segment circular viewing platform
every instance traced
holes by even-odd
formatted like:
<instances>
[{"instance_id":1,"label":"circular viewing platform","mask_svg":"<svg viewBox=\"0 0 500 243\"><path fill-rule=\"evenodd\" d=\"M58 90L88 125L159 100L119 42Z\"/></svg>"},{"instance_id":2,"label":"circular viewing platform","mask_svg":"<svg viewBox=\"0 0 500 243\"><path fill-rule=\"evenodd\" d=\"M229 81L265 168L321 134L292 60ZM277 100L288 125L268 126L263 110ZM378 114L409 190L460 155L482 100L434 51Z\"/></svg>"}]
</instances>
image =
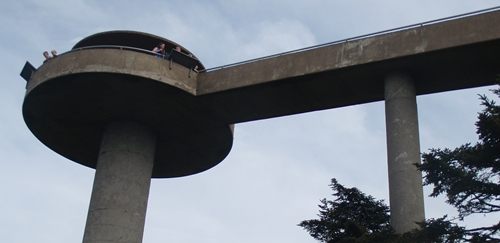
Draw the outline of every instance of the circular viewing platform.
<instances>
[{"instance_id":1,"label":"circular viewing platform","mask_svg":"<svg viewBox=\"0 0 500 243\"><path fill-rule=\"evenodd\" d=\"M150 126L158 135L152 178L164 178L186 176L204 171L220 163L228 154L232 147L233 135L233 126L219 120L212 109L195 97L198 73L193 71L193 67L187 66L180 58L188 57L195 60L199 71L205 67L185 48L167 39L145 33L129 31L111 31L92 35L78 42L71 51L62 54L46 62L36 70L28 83L23 108L23 116L28 127L39 140L54 151L69 159L86 166L95 168L104 127L112 121L127 120L138 122ZM165 51L179 47L183 50L167 59L158 58L150 51L161 42L165 44Z\"/></svg>"}]
</instances>

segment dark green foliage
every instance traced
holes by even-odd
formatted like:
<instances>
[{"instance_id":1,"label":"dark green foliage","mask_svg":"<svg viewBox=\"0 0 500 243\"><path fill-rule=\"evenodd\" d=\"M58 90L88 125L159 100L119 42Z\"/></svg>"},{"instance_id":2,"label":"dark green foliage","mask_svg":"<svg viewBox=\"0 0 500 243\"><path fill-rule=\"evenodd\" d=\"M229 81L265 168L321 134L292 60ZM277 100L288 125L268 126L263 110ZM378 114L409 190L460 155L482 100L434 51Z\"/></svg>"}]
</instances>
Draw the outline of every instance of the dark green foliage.
<instances>
[{"instance_id":1,"label":"dark green foliage","mask_svg":"<svg viewBox=\"0 0 500 243\"><path fill-rule=\"evenodd\" d=\"M374 242L381 243L450 243L457 242L465 236L465 229L449 221L445 217L437 219L433 219L420 223L421 228L401 235L396 234L390 225L389 208L382 200L376 200L371 196L367 196L356 188L346 188L342 185L338 183L336 179L332 179L331 187L334 191L335 200L331 201L326 199L322 199L320 204L319 219L306 220L302 221L299 225L309 232L312 237L321 242L330 243L370 243Z\"/></svg>"},{"instance_id":2,"label":"dark green foliage","mask_svg":"<svg viewBox=\"0 0 500 243\"><path fill-rule=\"evenodd\" d=\"M456 208L459 214L459 221L472 214L486 214L500 211L500 106L485 96L481 95L482 104L485 108L478 115L478 120L476 124L479 141L475 145L465 144L453 150L447 149L431 149L429 153L424 153L422 164L417 166L425 175L424 185L433 185L433 191L430 196L434 197L443 194L447 197L446 202ZM494 225L473 229L464 230L462 240L470 242L499 242L500 222ZM457 226L450 225L444 230L449 232L453 229L457 232L461 230ZM492 90L496 95L500 95L500 89ZM443 219L442 223L449 222Z\"/></svg>"},{"instance_id":3,"label":"dark green foliage","mask_svg":"<svg viewBox=\"0 0 500 243\"><path fill-rule=\"evenodd\" d=\"M447 198L446 202L456 208L458 212L458 219L447 219L446 215L437 219L429 219L424 222L419 223L420 228L400 235L395 234L390 225L389 208L383 202L363 193L355 188L346 188L333 179L330 185L334 192L335 200L331 201L324 199L320 203L319 219L308 220L302 221L299 225L309 232L311 236L321 242L330 243L366 243L370 242L391 243L451 243L470 242L474 243L493 242L500 242L500 221L493 225L470 229L457 225L456 220L460 221L473 214L490 214L500 211L500 106L482 94L480 98L485 109L479 113L476 124L479 141L475 145L465 144L453 150L447 149L431 149L429 153L424 153L422 164L416 166L424 173L424 185L433 185L433 191L430 196L435 197L444 194ZM500 98L500 88L492 91Z\"/></svg>"},{"instance_id":4,"label":"dark green foliage","mask_svg":"<svg viewBox=\"0 0 500 243\"><path fill-rule=\"evenodd\" d=\"M332 195L337 198L332 201L325 199L321 200L319 215L320 219L315 219L302 221L299 225L308 231L311 236L320 241L330 243L340 242L344 243L357 242L390 242L385 240L395 233L390 226L389 207L383 203L383 200L376 200L371 196L367 196L356 188L347 188L338 183L336 179L332 179L330 186L335 193Z\"/></svg>"},{"instance_id":5,"label":"dark green foliage","mask_svg":"<svg viewBox=\"0 0 500 243\"><path fill-rule=\"evenodd\" d=\"M451 221L446 219L448 217L446 215L441 218L435 219L430 219L425 222L418 223L420 226L420 228L404 234L400 236L399 242L418 243L455 243L462 242L466 234L465 233L466 231L464 227L459 226Z\"/></svg>"},{"instance_id":6,"label":"dark green foliage","mask_svg":"<svg viewBox=\"0 0 500 243\"><path fill-rule=\"evenodd\" d=\"M311 236L321 242L330 243L370 243L372 242L383 243L459 243L467 235L467 231L462 227L446 219L446 216L436 219L432 219L419 223L420 228L401 235L396 234L390 225L389 208L382 200L376 200L371 196L367 196L356 188L346 188L342 185L338 183L336 179L332 179L331 187L334 191L335 200L331 201L326 199L322 199L320 204L319 219L315 219L302 221L299 225L309 232ZM474 242L487 242L485 241L471 241Z\"/></svg>"}]
</instances>

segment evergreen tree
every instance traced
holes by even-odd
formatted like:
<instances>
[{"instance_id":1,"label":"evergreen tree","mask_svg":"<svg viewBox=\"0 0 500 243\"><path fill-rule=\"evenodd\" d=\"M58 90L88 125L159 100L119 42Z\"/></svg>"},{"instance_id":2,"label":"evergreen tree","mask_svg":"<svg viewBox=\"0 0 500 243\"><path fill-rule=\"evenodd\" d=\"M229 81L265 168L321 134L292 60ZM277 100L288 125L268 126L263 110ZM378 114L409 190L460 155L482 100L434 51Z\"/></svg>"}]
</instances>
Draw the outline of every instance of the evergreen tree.
<instances>
[{"instance_id":1,"label":"evergreen tree","mask_svg":"<svg viewBox=\"0 0 500 243\"><path fill-rule=\"evenodd\" d=\"M332 243L340 242L344 243L365 242L390 242L391 235L394 235L394 231L390 225L389 207L383 203L383 200L376 200L371 196L366 195L356 188L347 188L340 184L336 179L332 179L330 186L334 192L333 196L336 197L333 201L325 199L320 200L321 204L319 206L320 210L318 215L319 219L306 220L302 221L299 225L309 232L311 236L321 242Z\"/></svg>"},{"instance_id":2,"label":"evergreen tree","mask_svg":"<svg viewBox=\"0 0 500 243\"><path fill-rule=\"evenodd\" d=\"M369 242L392 243L400 242L411 243L451 243L470 242L474 243L493 242L500 242L500 222L482 227L468 229L455 223L473 214L490 214L500 211L500 106L484 95L480 95L480 99L485 108L479 114L476 124L479 141L474 145L468 143L453 150L447 149L430 149L430 153L424 153L422 164L416 165L424 174L424 185L433 185L433 193L429 196L436 197L443 194L447 197L446 202L456 208L458 212L458 219L448 219L446 215L437 219L429 219L424 222L419 223L420 228L401 235L396 235L390 225L389 208L382 200L377 200L370 196L363 193L356 188L347 188L338 183L336 179L332 179L330 186L335 193L331 195L337 197L332 201L322 198L320 206L319 219L305 220L299 224L313 237L321 242L330 243L365 243ZM500 97L500 87L492 92Z\"/></svg>"},{"instance_id":3,"label":"evergreen tree","mask_svg":"<svg viewBox=\"0 0 500 243\"><path fill-rule=\"evenodd\" d=\"M488 214L500 211L500 106L484 95L480 95L480 99L484 108L478 115L478 120L475 125L480 139L474 146L468 143L452 150L448 149L431 149L429 153L424 153L422 164L417 166L424 174L424 185L433 185L433 191L430 196L436 197L442 194L446 195L446 202L458 210L459 221L473 214ZM463 235L463 240L471 242L500 242L500 221L493 225L470 229L466 229ZM500 96L500 88L492 90L495 95ZM456 225L453 229L458 229Z\"/></svg>"}]
</instances>

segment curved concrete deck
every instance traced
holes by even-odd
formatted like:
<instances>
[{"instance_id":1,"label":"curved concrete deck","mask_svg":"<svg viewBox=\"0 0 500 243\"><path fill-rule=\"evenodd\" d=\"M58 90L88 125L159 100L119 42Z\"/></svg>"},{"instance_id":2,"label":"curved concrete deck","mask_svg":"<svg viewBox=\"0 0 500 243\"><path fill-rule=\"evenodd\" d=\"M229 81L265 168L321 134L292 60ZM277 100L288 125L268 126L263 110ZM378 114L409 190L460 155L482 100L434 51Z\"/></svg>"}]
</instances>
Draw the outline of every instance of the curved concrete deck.
<instances>
[{"instance_id":1,"label":"curved concrete deck","mask_svg":"<svg viewBox=\"0 0 500 243\"><path fill-rule=\"evenodd\" d=\"M189 69L174 62L171 70L168 61L145 53L116 49L84 49L64 54L42 65L35 73L28 85L23 107L23 113L26 124L36 137L51 149L71 160L95 169L103 129L109 123L116 120L129 120L148 125L155 130L158 135L157 146L152 177L159 178L185 176L201 172L215 166L226 157L232 146L232 126L219 119L210 109L199 102L194 95L196 84L197 72L188 77Z\"/></svg>"}]
</instances>

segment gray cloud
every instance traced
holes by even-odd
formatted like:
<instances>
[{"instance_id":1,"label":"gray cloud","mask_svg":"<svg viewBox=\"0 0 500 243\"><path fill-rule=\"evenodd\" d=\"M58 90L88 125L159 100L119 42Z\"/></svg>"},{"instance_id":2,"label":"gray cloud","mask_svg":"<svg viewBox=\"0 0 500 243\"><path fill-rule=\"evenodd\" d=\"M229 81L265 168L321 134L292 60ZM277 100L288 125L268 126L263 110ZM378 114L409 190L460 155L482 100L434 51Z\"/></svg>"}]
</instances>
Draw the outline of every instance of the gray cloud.
<instances>
[{"instance_id":1,"label":"gray cloud","mask_svg":"<svg viewBox=\"0 0 500 243\"><path fill-rule=\"evenodd\" d=\"M65 159L47 148L33 136L24 123L21 112L25 84L18 74L27 59L36 66L42 63L44 50L56 49L60 52L67 51L80 39L100 31L123 29L142 31L166 37L183 45L196 54L207 67L212 67L406 25L495 6L497 1L341 1L209 1L60 1L21 1L0 2L0 71L2 75L0 119L0 216L0 233L4 242L77 242L81 240L85 223L94 171ZM296 225L302 220L316 217L319 199L330 196L329 181L334 177L346 186L355 187L378 198L388 200L385 141L384 105L381 101L369 104L252 122L236 125L234 148L224 162L208 171L184 178L153 180L150 196L144 242L315 242L307 233ZM489 94L488 87L418 97L422 151L432 147L454 147L477 139L474 126L477 111L481 109L476 93ZM427 217L436 217L451 211L441 200L426 199Z\"/></svg>"}]
</instances>

